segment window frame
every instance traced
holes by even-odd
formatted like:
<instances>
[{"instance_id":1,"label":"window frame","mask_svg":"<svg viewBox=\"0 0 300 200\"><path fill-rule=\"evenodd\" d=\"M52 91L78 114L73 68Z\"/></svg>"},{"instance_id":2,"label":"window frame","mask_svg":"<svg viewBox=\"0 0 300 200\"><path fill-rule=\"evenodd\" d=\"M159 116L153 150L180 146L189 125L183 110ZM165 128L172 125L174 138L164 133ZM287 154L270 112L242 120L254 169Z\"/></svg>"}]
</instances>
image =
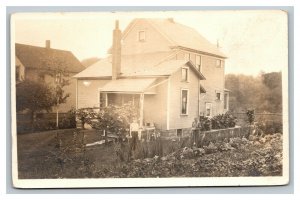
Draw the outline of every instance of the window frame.
<instances>
[{"instance_id":1,"label":"window frame","mask_svg":"<svg viewBox=\"0 0 300 200\"><path fill-rule=\"evenodd\" d=\"M216 59L216 66L217 68L221 68L222 66L222 60L220 59Z\"/></svg>"},{"instance_id":2,"label":"window frame","mask_svg":"<svg viewBox=\"0 0 300 200\"><path fill-rule=\"evenodd\" d=\"M212 102L206 102L205 105L205 117L212 117L212 106L213 108L212 104L213 106ZM207 110L209 104L210 106L210 115L207 115Z\"/></svg>"},{"instance_id":3,"label":"window frame","mask_svg":"<svg viewBox=\"0 0 300 200\"><path fill-rule=\"evenodd\" d=\"M195 64L199 72L202 72L202 56L197 54L196 55L195 62L196 60ZM200 58L200 62L198 67L197 60L198 56Z\"/></svg>"},{"instance_id":4,"label":"window frame","mask_svg":"<svg viewBox=\"0 0 300 200\"><path fill-rule=\"evenodd\" d=\"M181 138L183 135L183 129L176 129L176 136Z\"/></svg>"},{"instance_id":5,"label":"window frame","mask_svg":"<svg viewBox=\"0 0 300 200\"><path fill-rule=\"evenodd\" d=\"M216 101L221 101L221 92L219 91L217 91L215 92L216 96ZM219 97L218 99L218 95L219 93Z\"/></svg>"},{"instance_id":6,"label":"window frame","mask_svg":"<svg viewBox=\"0 0 300 200\"><path fill-rule=\"evenodd\" d=\"M139 42L145 42L146 40L146 31L144 30L139 30L138 33L137 37ZM144 33L144 37L142 40L141 36L141 33Z\"/></svg>"},{"instance_id":7,"label":"window frame","mask_svg":"<svg viewBox=\"0 0 300 200\"><path fill-rule=\"evenodd\" d=\"M181 88L180 95L180 115L185 116L187 116L189 113L189 108L188 110L189 106L189 89L185 88ZM183 91L186 91L187 93L186 98L187 96L186 103L186 107L185 111L186 111L185 113L181 112L183 111Z\"/></svg>"},{"instance_id":8,"label":"window frame","mask_svg":"<svg viewBox=\"0 0 300 200\"><path fill-rule=\"evenodd\" d=\"M189 67L182 67L181 70L181 82L189 82ZM186 72L186 77L187 78L183 79L183 70L187 71Z\"/></svg>"}]
</instances>

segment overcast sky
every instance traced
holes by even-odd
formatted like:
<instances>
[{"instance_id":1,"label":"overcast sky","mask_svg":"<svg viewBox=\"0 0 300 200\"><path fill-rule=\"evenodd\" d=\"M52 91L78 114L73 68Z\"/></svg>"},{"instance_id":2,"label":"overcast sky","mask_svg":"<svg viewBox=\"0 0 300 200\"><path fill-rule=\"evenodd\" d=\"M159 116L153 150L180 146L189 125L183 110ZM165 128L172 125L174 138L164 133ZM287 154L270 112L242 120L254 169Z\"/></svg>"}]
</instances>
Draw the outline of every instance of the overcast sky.
<instances>
[{"instance_id":1,"label":"overcast sky","mask_svg":"<svg viewBox=\"0 0 300 200\"><path fill-rule=\"evenodd\" d=\"M131 20L137 17L150 18L173 18L177 22L192 27L212 43L216 44L218 40L221 49L227 56L225 73L238 73L255 75L261 72L281 71L288 66L287 17L285 13L281 11L260 11L223 11L173 12L113 13L96 13L92 14L82 13L78 13L42 14L28 14L15 16L15 31L11 31L15 36L15 42L39 46L45 46L45 40L51 40L51 47L54 48L72 51L79 60L92 57L105 57L108 49L112 43L112 31L114 27L114 22L117 18L120 22L120 27L123 31Z\"/></svg>"}]
</instances>

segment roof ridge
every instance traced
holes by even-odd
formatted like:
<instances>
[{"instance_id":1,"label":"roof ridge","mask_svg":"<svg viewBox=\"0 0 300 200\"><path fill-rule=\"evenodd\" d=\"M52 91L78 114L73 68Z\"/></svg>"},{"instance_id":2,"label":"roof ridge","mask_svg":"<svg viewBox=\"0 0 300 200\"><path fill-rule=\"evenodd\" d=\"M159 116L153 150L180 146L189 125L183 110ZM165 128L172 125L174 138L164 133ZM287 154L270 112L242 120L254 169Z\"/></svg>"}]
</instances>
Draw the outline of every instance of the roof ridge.
<instances>
[{"instance_id":1,"label":"roof ridge","mask_svg":"<svg viewBox=\"0 0 300 200\"><path fill-rule=\"evenodd\" d=\"M19 43L15 43L15 45L20 45L34 48L47 49L47 47L37 46L26 44ZM58 51L68 52L72 53L72 51L68 50L53 48L49 48L49 50L53 50Z\"/></svg>"}]
</instances>

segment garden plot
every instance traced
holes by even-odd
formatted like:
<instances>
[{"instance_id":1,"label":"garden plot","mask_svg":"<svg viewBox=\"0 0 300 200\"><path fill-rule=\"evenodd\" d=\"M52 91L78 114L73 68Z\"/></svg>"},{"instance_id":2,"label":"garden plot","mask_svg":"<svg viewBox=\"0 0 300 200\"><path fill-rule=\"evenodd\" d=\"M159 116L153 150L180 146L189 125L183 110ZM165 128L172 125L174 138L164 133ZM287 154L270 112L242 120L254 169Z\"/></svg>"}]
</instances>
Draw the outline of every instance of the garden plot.
<instances>
[{"instance_id":1,"label":"garden plot","mask_svg":"<svg viewBox=\"0 0 300 200\"><path fill-rule=\"evenodd\" d=\"M23 145L18 145L18 156L19 178L100 178L119 177L123 178L134 177L219 177L223 176L227 177L246 176L278 176L282 175L282 134L277 134L267 135L263 137L250 136L249 140L245 138L232 138L228 141L214 142L200 148L193 146L189 137L180 140L168 140L162 139L154 141L138 143L137 148L133 155L129 156L129 141L90 146L82 145L99 141L99 133L92 130L79 131L74 129L60 131L60 142L58 143L56 138L57 132L53 131L41 133L18 135L18 142Z\"/></svg>"}]
</instances>

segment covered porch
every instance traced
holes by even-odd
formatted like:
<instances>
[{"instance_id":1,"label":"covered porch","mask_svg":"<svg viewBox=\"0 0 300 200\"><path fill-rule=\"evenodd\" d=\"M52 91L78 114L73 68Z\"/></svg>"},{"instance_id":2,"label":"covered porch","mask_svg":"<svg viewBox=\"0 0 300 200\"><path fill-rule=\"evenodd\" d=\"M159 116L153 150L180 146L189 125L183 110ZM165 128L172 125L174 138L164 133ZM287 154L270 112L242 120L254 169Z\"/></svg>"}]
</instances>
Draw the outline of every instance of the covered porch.
<instances>
[{"instance_id":1,"label":"covered porch","mask_svg":"<svg viewBox=\"0 0 300 200\"><path fill-rule=\"evenodd\" d=\"M152 95L150 96L156 95L155 86L154 84L156 79L152 78L146 79L119 79L110 81L99 90L100 108L110 105L123 106L121 105L129 104L133 105L135 110L138 111L138 121L140 128L147 124L149 125L150 122L145 121L144 114L144 100L146 96Z\"/></svg>"}]
</instances>

